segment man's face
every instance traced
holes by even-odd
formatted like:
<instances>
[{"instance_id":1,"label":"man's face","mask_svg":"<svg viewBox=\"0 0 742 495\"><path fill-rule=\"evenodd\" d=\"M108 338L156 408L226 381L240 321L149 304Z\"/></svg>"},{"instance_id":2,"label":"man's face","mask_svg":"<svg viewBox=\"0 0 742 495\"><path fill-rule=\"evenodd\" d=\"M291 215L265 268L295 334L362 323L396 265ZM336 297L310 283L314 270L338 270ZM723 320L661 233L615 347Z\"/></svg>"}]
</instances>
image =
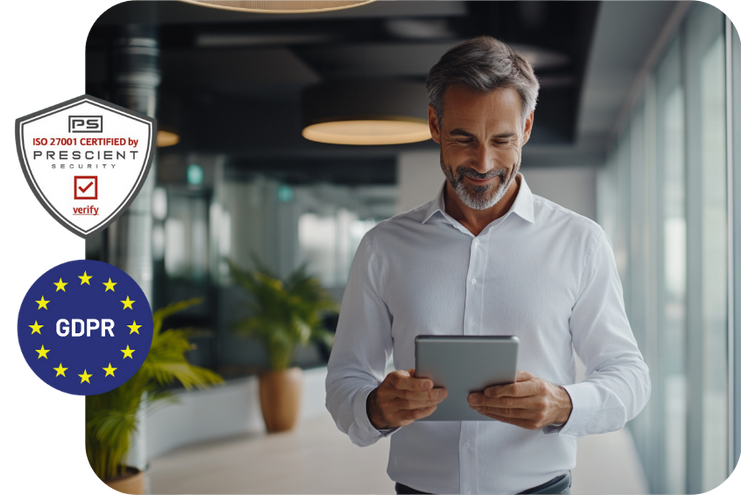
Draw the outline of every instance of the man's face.
<instances>
[{"instance_id":1,"label":"man's face","mask_svg":"<svg viewBox=\"0 0 742 495\"><path fill-rule=\"evenodd\" d=\"M521 100L516 90L511 88L496 89L484 94L459 85L452 85L447 88L443 98L444 108L442 126L438 121L433 108L429 106L429 124L434 141L441 145L441 167L451 187L459 198L467 207L478 210L485 210L497 204L506 194L510 196L516 190L513 181L520 167L521 149L529 138L533 119L532 112L524 123L521 113Z\"/></svg>"}]
</instances>

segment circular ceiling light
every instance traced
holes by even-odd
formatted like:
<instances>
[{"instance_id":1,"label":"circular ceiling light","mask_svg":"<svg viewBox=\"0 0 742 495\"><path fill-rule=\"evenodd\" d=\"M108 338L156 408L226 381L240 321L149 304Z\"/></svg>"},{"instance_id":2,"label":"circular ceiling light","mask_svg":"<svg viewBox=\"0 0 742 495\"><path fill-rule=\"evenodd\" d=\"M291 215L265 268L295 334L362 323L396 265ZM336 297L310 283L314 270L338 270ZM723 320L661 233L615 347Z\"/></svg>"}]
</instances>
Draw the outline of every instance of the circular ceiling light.
<instances>
[{"instance_id":1,"label":"circular ceiling light","mask_svg":"<svg viewBox=\"0 0 742 495\"><path fill-rule=\"evenodd\" d=\"M180 139L179 135L176 132L162 129L159 129L157 132L156 143L157 147L166 147L175 145L179 143Z\"/></svg>"},{"instance_id":2,"label":"circular ceiling light","mask_svg":"<svg viewBox=\"0 0 742 495\"><path fill-rule=\"evenodd\" d=\"M424 141L431 138L427 118L427 98L424 84L406 81L334 81L309 87L302 93L303 127L302 134L306 139L322 143L356 145L384 145L410 143Z\"/></svg>"},{"instance_id":3,"label":"circular ceiling light","mask_svg":"<svg viewBox=\"0 0 742 495\"><path fill-rule=\"evenodd\" d=\"M337 0L274 0L252 1L208 0L181 0L185 2L203 6L237 11L261 13L303 13L322 12L336 10L346 9L374 2L376 0L357 0L353 1Z\"/></svg>"},{"instance_id":4,"label":"circular ceiling light","mask_svg":"<svg viewBox=\"0 0 742 495\"><path fill-rule=\"evenodd\" d=\"M161 91L158 97L156 114L158 127L156 141L157 147L162 148L177 145L180 141L179 129L181 120L181 107L180 100L175 94L165 91Z\"/></svg>"}]
</instances>

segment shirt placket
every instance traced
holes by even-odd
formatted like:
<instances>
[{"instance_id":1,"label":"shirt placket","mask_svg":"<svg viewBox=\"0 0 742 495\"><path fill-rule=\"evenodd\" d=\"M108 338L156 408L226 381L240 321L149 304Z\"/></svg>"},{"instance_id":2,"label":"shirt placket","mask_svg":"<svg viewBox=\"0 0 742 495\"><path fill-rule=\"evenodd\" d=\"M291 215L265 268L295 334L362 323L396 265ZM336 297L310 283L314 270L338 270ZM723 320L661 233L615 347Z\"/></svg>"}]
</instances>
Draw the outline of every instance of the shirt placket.
<instances>
[{"instance_id":1,"label":"shirt placket","mask_svg":"<svg viewBox=\"0 0 742 495\"><path fill-rule=\"evenodd\" d=\"M484 331L481 317L483 313L482 308L483 299L482 294L486 259L482 238L474 237L471 242L470 249L470 260L467 275L464 314L464 335L481 335ZM463 421L461 425L459 444L460 476L460 493L464 494L479 493L479 483L477 453L477 440L478 422L470 421Z\"/></svg>"},{"instance_id":2,"label":"shirt placket","mask_svg":"<svg viewBox=\"0 0 742 495\"><path fill-rule=\"evenodd\" d=\"M484 269L486 262L486 258L483 247L483 240L478 237L474 237L471 242L470 249L470 260L467 275L464 314L464 335L482 335L483 331L481 318L482 314L482 293L484 277Z\"/></svg>"}]
</instances>

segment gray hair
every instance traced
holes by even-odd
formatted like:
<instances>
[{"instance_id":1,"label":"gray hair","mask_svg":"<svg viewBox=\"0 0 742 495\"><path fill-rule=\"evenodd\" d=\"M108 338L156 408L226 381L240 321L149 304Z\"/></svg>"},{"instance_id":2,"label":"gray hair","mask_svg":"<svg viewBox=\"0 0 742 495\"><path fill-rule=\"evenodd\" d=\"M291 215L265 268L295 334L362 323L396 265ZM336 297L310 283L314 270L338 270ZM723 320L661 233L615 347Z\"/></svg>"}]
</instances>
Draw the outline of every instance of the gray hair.
<instances>
[{"instance_id":1,"label":"gray hair","mask_svg":"<svg viewBox=\"0 0 742 495\"><path fill-rule=\"evenodd\" d=\"M539 86L532 67L528 61L505 43L488 36L480 36L473 39L460 43L445 53L431 69L426 81L429 104L434 108L440 126L443 115L443 95L450 84L460 84L470 89L484 93L501 88L514 88L520 96L522 108L522 118L524 123L531 112L535 109Z\"/></svg>"}]
</instances>

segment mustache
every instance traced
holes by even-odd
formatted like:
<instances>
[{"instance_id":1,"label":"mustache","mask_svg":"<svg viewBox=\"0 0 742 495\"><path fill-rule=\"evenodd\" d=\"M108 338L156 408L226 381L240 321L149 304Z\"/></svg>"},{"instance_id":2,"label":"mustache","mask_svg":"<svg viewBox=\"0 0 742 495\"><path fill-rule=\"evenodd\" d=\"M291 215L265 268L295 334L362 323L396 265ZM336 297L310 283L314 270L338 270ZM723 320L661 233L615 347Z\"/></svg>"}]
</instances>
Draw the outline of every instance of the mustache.
<instances>
[{"instance_id":1,"label":"mustache","mask_svg":"<svg viewBox=\"0 0 742 495\"><path fill-rule=\"evenodd\" d=\"M480 173L471 168L465 167L457 167L456 173L460 181L464 176L475 179L482 180L493 178L499 176L504 181L508 172L505 169L491 170L486 173Z\"/></svg>"}]
</instances>

